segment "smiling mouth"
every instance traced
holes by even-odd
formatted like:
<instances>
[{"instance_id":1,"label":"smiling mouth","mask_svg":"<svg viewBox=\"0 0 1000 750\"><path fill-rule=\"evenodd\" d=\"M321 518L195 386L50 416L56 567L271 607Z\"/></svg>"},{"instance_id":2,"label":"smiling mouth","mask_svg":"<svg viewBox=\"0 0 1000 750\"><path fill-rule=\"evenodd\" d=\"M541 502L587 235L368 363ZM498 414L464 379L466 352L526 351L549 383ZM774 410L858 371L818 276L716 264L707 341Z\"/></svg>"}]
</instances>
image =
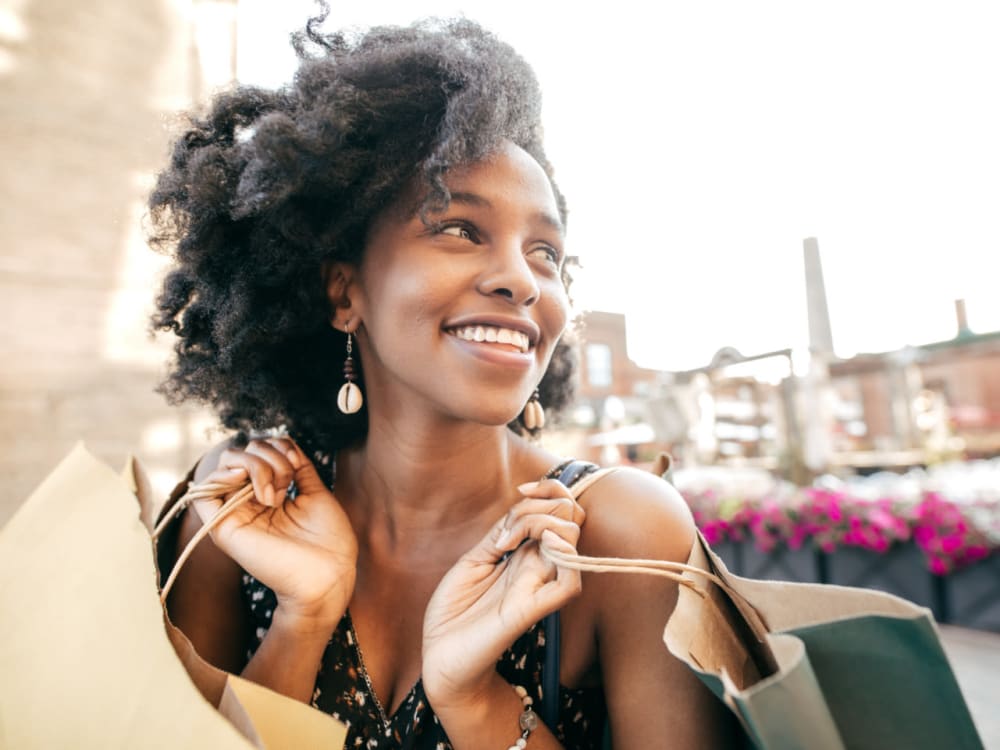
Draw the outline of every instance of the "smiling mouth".
<instances>
[{"instance_id":1,"label":"smiling mouth","mask_svg":"<svg viewBox=\"0 0 1000 750\"><path fill-rule=\"evenodd\" d=\"M450 329L446 332L462 340L480 343L505 344L513 347L522 353L526 353L531 349L529 337L525 333L506 328L481 325L475 325Z\"/></svg>"}]
</instances>

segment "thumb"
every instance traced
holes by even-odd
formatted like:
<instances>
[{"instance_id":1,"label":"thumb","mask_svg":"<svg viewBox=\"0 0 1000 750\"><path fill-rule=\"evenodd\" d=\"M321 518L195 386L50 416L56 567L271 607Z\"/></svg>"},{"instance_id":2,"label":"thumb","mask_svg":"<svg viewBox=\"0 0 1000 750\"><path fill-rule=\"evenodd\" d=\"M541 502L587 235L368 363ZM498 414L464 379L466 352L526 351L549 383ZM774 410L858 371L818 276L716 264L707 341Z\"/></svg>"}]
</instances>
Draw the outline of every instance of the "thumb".
<instances>
[{"instance_id":1,"label":"thumb","mask_svg":"<svg viewBox=\"0 0 1000 750\"><path fill-rule=\"evenodd\" d=\"M301 493L312 494L319 492L329 492L329 488L319 475L314 465L304 454L297 445L294 452L290 452L288 456L295 470L293 478Z\"/></svg>"}]
</instances>

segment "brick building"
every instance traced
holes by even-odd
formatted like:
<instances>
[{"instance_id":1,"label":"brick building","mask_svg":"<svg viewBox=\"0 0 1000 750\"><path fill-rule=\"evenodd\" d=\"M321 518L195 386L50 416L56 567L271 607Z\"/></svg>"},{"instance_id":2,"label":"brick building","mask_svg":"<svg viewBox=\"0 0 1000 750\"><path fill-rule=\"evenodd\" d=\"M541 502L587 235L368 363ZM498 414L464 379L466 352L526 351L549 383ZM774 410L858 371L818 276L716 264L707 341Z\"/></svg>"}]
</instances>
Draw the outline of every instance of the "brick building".
<instances>
[{"instance_id":1,"label":"brick building","mask_svg":"<svg viewBox=\"0 0 1000 750\"><path fill-rule=\"evenodd\" d=\"M1000 332L974 334L964 329L953 339L886 353L867 354L830 364L830 376L837 403L836 435L841 452L920 452L919 462L954 456L985 457L1000 455Z\"/></svg>"},{"instance_id":2,"label":"brick building","mask_svg":"<svg viewBox=\"0 0 1000 750\"><path fill-rule=\"evenodd\" d=\"M880 468L900 468L952 458L1000 456L1000 332L973 334L960 313L958 335L950 340L827 362L820 382L793 376L790 349L747 356L724 346L707 366L684 372L666 373L640 368L628 358L624 315L590 311L583 318L578 406L565 426L558 447L565 452L613 461L605 446L615 444L623 457L647 458L658 450L669 449L685 463L734 463L771 469L804 480L807 476L804 451L814 429L829 431L827 466L871 471Z\"/></svg>"}]
</instances>

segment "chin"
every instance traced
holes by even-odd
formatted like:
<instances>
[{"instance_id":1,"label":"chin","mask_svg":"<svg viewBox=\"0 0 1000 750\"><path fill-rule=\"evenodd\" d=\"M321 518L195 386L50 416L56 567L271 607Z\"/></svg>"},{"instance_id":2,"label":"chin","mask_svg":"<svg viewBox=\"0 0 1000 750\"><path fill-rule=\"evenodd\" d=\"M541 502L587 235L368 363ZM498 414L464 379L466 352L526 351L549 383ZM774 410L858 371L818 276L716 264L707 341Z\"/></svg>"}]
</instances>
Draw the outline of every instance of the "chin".
<instances>
[{"instance_id":1,"label":"chin","mask_svg":"<svg viewBox=\"0 0 1000 750\"><path fill-rule=\"evenodd\" d=\"M486 426L497 427L505 427L511 422L517 420L521 412L520 408L512 413L508 408L507 410L491 410L484 414L482 410L478 414L469 418L470 421Z\"/></svg>"}]
</instances>

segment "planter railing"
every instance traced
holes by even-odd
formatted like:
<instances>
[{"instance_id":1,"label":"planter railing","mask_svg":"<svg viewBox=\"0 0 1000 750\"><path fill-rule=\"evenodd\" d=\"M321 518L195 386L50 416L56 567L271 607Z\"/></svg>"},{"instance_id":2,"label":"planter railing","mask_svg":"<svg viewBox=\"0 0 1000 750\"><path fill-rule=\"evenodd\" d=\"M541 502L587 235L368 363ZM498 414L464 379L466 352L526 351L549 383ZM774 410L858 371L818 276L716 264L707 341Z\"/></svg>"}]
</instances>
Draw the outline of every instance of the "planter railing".
<instances>
[{"instance_id":1,"label":"planter railing","mask_svg":"<svg viewBox=\"0 0 1000 750\"><path fill-rule=\"evenodd\" d=\"M944 575L937 575L928 570L925 553L914 542L894 543L884 553L857 547L845 546L826 552L808 543L794 550L782 542L763 552L751 541L724 540L712 546L733 573L750 578L826 583L879 589L930 608L938 622L1000 632L1000 552Z\"/></svg>"}]
</instances>

